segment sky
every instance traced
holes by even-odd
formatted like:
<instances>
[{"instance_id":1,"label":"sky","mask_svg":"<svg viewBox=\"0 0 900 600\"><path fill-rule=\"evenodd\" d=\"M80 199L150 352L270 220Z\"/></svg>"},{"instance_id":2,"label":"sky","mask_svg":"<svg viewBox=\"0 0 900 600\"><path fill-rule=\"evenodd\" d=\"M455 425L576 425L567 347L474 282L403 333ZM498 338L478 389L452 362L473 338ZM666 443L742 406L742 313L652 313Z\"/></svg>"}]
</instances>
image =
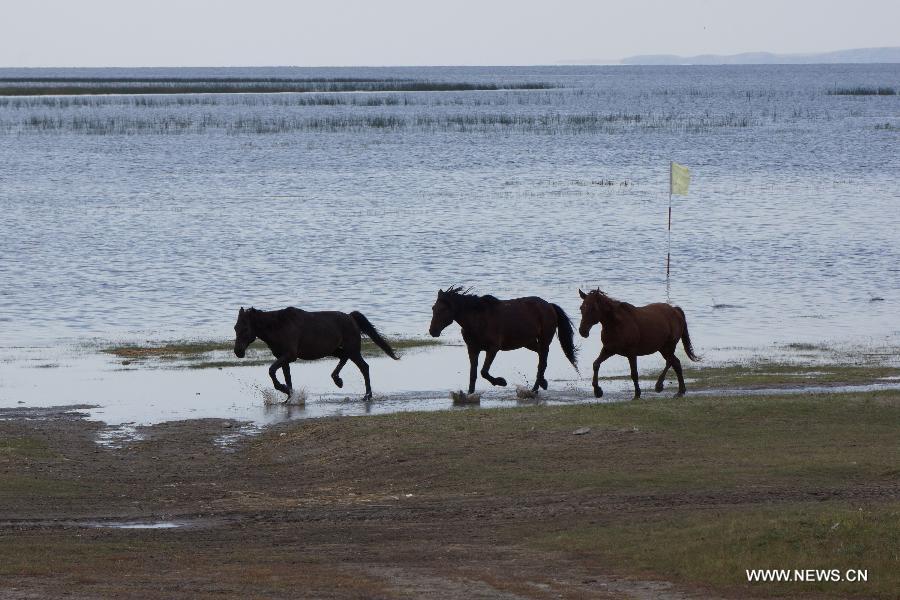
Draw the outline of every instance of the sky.
<instances>
[{"instance_id":1,"label":"sky","mask_svg":"<svg viewBox=\"0 0 900 600\"><path fill-rule=\"evenodd\" d=\"M0 20L5 24L0 39L0 67L205 66L504 65L531 65L595 59L613 61L636 54L729 54L752 51L803 53L863 47L900 46L900 3L895 0L743 0L520 0L516 1L338 0L157 0L138 2L122 0L0 0Z\"/></svg>"}]
</instances>

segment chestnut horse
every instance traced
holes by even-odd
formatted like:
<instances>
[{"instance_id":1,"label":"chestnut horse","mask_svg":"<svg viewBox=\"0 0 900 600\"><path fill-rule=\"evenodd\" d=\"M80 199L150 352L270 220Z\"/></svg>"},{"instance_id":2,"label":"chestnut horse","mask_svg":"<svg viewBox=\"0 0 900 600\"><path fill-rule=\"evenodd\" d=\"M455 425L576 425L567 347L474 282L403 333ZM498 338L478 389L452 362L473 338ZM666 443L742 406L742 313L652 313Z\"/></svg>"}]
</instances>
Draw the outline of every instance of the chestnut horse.
<instances>
[{"instance_id":1,"label":"chestnut horse","mask_svg":"<svg viewBox=\"0 0 900 600\"><path fill-rule=\"evenodd\" d=\"M684 313L680 307L662 303L655 303L639 307L611 298L598 289L585 293L579 289L579 294L583 301L581 308L582 318L578 332L586 339L593 324L600 323L602 327L601 335L602 347L600 354L594 362L592 383L595 397L602 397L603 393L598 383L598 369L605 360L614 355L620 355L628 358L635 391L635 398L639 398L641 394L638 380L637 357L660 352L667 362L656 383L655 390L661 393L668 368L672 367L677 375L679 386L677 396L682 396L686 392L680 360L675 356L675 349L680 339L687 356L693 361L699 361L693 350Z\"/></svg>"},{"instance_id":2,"label":"chestnut horse","mask_svg":"<svg viewBox=\"0 0 900 600\"><path fill-rule=\"evenodd\" d=\"M319 312L309 312L292 307L274 311L264 311L253 308L245 309L241 307L235 327L236 334L234 352L238 358L244 358L247 346L259 337L269 347L276 359L269 369L270 376L276 389L290 396L293 391L289 364L297 359L314 360L330 356L338 358L339 362L331 376L337 387L342 388L343 382L339 375L341 370L348 360L353 361L363 375L366 392L363 400L371 400L372 396L368 365L361 355L361 332L365 334L392 359L399 360L392 348L362 313L354 311L349 314L335 311ZM276 375L279 368L284 372L285 385L279 382Z\"/></svg>"},{"instance_id":3,"label":"chestnut horse","mask_svg":"<svg viewBox=\"0 0 900 600\"><path fill-rule=\"evenodd\" d=\"M460 287L450 287L447 291L439 290L429 331L433 337L438 337L443 329L455 321L460 324L470 360L469 393L474 393L479 355L483 350L487 354L480 374L494 386L507 386L505 378L491 376L489 369L498 351L527 348L537 353L539 357L537 375L531 391L537 391L539 387L547 389L548 383L544 376L550 344L557 331L564 354L577 370L577 363L572 323L569 318L561 308L538 297L527 297L501 301L492 295L478 296Z\"/></svg>"}]
</instances>

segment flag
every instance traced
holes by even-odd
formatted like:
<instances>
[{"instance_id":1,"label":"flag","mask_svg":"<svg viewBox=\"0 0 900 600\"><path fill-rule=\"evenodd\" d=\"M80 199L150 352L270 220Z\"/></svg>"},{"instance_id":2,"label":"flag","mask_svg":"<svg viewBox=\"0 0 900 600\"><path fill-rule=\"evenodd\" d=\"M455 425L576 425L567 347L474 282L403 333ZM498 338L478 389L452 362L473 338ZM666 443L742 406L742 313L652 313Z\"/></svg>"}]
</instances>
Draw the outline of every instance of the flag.
<instances>
[{"instance_id":1,"label":"flag","mask_svg":"<svg viewBox=\"0 0 900 600\"><path fill-rule=\"evenodd\" d=\"M687 195L691 176L689 169L685 166L671 161L670 188L670 193L677 195Z\"/></svg>"}]
</instances>

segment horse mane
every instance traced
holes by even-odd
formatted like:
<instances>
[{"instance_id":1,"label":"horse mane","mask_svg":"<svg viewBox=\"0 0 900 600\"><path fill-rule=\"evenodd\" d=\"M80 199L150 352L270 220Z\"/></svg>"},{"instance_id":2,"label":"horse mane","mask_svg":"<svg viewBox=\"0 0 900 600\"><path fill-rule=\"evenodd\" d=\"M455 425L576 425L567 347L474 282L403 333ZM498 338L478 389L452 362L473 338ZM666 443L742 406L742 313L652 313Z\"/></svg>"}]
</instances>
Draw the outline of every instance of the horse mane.
<instances>
[{"instance_id":1,"label":"horse mane","mask_svg":"<svg viewBox=\"0 0 900 600\"><path fill-rule=\"evenodd\" d=\"M245 309L244 314L255 331L269 331L274 328L278 329L284 320L288 309L283 309L271 311L262 310L252 307Z\"/></svg>"},{"instance_id":2,"label":"horse mane","mask_svg":"<svg viewBox=\"0 0 900 600\"><path fill-rule=\"evenodd\" d=\"M500 303L501 301L493 295L484 295L480 296L472 292L473 288L464 288L461 286L450 286L448 289L443 291L443 298L447 300L455 309L470 310L480 310Z\"/></svg>"},{"instance_id":3,"label":"horse mane","mask_svg":"<svg viewBox=\"0 0 900 600\"><path fill-rule=\"evenodd\" d=\"M630 309L636 308L632 304L617 299L607 294L598 288L596 288L588 293L595 296L603 303L611 307L612 310L615 311L621 308Z\"/></svg>"}]
</instances>

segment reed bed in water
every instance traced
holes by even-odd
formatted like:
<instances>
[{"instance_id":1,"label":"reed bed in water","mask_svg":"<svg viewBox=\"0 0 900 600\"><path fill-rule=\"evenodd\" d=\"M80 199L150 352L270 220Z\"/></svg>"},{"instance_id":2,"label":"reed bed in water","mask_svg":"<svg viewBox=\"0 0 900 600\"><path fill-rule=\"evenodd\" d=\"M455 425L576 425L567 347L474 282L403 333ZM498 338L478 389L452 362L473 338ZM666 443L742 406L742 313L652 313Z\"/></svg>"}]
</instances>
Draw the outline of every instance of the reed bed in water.
<instances>
[{"instance_id":1,"label":"reed bed in water","mask_svg":"<svg viewBox=\"0 0 900 600\"><path fill-rule=\"evenodd\" d=\"M0 80L0 96L89 95L114 94L166 94L322 92L439 91L518 90L536 90L553 88L551 84L540 82L461 82L406 79L240 79L218 78L194 79L93 79L89 78L63 79L43 78L29 79L5 78Z\"/></svg>"},{"instance_id":2,"label":"reed bed in water","mask_svg":"<svg viewBox=\"0 0 900 600\"><path fill-rule=\"evenodd\" d=\"M898 91L894 88L885 86L877 87L855 86L857 87L836 88L828 91L828 95L845 95L866 96L877 95L881 96L892 95L896 95Z\"/></svg>"},{"instance_id":3,"label":"reed bed in water","mask_svg":"<svg viewBox=\"0 0 900 600\"><path fill-rule=\"evenodd\" d=\"M0 119L0 132L11 133L41 132L46 133L74 133L94 135L171 134L204 133L218 131L230 134L278 134L296 132L387 131L405 130L431 132L488 132L501 131L544 134L616 133L624 131L700 132L724 128L743 128L760 124L757 119L737 114L689 116L618 113L561 114L557 113L528 114L490 113L436 115L352 114L322 116L282 115L278 116L244 115L226 116L206 113L201 115L180 114L138 116L82 114L63 115L33 114L21 119Z\"/></svg>"},{"instance_id":4,"label":"reed bed in water","mask_svg":"<svg viewBox=\"0 0 900 600\"><path fill-rule=\"evenodd\" d=\"M522 93L522 90L514 90L507 93L475 94L433 94L421 95L398 92L362 94L346 93L324 94L234 94L106 95L58 96L0 96L0 109L14 110L128 107L147 108L170 108L197 106L346 106L496 106L519 105L553 105L561 103L564 91Z\"/></svg>"}]
</instances>

